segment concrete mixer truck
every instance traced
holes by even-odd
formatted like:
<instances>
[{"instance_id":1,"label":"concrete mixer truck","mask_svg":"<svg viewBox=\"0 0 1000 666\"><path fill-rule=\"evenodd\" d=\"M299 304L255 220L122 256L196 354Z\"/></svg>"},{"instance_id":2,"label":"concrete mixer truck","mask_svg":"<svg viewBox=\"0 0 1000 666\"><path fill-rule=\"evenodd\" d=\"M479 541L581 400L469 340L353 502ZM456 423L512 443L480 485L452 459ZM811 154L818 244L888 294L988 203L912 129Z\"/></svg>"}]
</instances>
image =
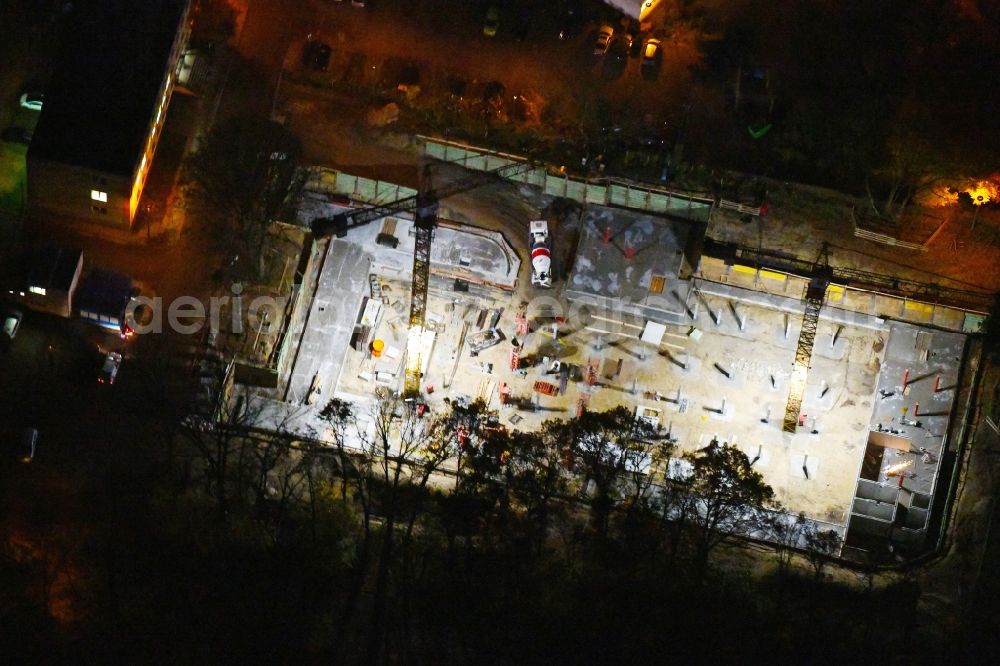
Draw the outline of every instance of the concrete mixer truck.
<instances>
[{"instance_id":1,"label":"concrete mixer truck","mask_svg":"<svg viewBox=\"0 0 1000 666\"><path fill-rule=\"evenodd\" d=\"M532 285L536 287L551 288L551 250L547 220L532 220L529 226L530 233L531 277Z\"/></svg>"}]
</instances>

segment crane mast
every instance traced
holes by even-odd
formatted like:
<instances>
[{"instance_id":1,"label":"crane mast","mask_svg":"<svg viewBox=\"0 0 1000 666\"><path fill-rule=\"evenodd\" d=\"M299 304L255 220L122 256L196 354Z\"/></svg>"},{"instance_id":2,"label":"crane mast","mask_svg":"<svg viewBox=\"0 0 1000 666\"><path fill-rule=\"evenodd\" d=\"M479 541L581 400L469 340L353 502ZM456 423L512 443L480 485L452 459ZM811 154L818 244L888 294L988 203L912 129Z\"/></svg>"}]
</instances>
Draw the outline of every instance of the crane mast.
<instances>
[{"instance_id":1,"label":"crane mast","mask_svg":"<svg viewBox=\"0 0 1000 666\"><path fill-rule=\"evenodd\" d=\"M832 275L828 257L828 246L825 242L813 267L813 274L808 285L806 297L807 303L799 336L789 386L789 392L783 424L783 431L792 434L796 432L800 418L801 406L811 362L812 353L819 320L819 316Z\"/></svg>"},{"instance_id":2,"label":"crane mast","mask_svg":"<svg viewBox=\"0 0 1000 666\"><path fill-rule=\"evenodd\" d=\"M404 390L404 396L411 397L419 393L424 357L429 351L425 326L425 319L429 278L431 243L437 217L438 201L432 192L426 191L418 194L414 221L415 239L412 274L411 301L407 342Z\"/></svg>"},{"instance_id":3,"label":"crane mast","mask_svg":"<svg viewBox=\"0 0 1000 666\"><path fill-rule=\"evenodd\" d=\"M318 237L344 237L349 230L388 216L404 212L414 212L414 228L415 242L412 277L411 300L405 363L404 396L413 397L419 394L424 359L429 358L434 333L425 329L425 324L430 266L430 256L433 232L436 225L439 199L465 192L499 179L511 179L534 168L533 162L513 162L434 189L430 188L430 162L424 166L421 192L387 203L338 213L332 217L317 218L311 222L312 232Z\"/></svg>"}]
</instances>

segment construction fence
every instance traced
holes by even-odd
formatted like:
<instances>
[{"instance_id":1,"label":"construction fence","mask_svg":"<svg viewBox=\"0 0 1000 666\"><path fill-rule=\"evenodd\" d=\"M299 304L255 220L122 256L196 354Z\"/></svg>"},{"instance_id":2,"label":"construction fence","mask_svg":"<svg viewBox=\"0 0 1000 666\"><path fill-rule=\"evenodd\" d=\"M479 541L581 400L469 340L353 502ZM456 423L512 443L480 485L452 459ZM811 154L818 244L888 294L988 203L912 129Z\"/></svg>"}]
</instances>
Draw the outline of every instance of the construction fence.
<instances>
[{"instance_id":1,"label":"construction fence","mask_svg":"<svg viewBox=\"0 0 1000 666\"><path fill-rule=\"evenodd\" d=\"M824 305L860 314L909 322L915 324L932 326L963 333L977 333L986 313L879 293L880 292L833 284L827 287ZM804 301L810 280L785 272L754 267L737 263L729 264L720 259L702 257L699 268L700 279Z\"/></svg>"},{"instance_id":2,"label":"construction fence","mask_svg":"<svg viewBox=\"0 0 1000 666\"><path fill-rule=\"evenodd\" d=\"M548 195L571 199L580 203L620 207L679 217L700 222L708 222L714 206L714 199L665 189L640 185L624 179L602 177L593 179L570 176L553 166L539 163L536 167L518 173L509 179L537 187ZM425 156L480 171L493 171L508 165L529 163L529 159L524 156L500 152L443 139L419 136Z\"/></svg>"},{"instance_id":3,"label":"construction fence","mask_svg":"<svg viewBox=\"0 0 1000 666\"><path fill-rule=\"evenodd\" d=\"M305 188L310 191L334 195L344 195L352 200L369 204L382 204L400 200L416 195L417 191L411 188L380 180L366 178L349 174L328 168L313 168L310 172Z\"/></svg>"}]
</instances>

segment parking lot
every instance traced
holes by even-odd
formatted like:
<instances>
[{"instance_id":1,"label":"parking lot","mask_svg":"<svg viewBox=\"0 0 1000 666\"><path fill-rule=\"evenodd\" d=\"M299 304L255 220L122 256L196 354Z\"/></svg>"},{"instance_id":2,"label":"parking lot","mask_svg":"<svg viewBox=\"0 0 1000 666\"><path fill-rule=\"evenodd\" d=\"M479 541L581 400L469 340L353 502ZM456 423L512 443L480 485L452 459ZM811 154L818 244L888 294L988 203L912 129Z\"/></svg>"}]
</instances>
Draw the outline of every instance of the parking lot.
<instances>
[{"instance_id":1,"label":"parking lot","mask_svg":"<svg viewBox=\"0 0 1000 666\"><path fill-rule=\"evenodd\" d=\"M13 340L0 339L0 375L3 379L4 398L0 403L0 422L13 433L25 427L36 427L40 432L38 462L56 461L70 451L72 460L80 461L75 448L89 449L106 437L116 424L116 403L135 388L135 380L126 363L115 386L99 386L98 379L104 352L122 348L122 340L82 321L64 319L19 308L24 317ZM132 409L132 400L123 400L122 409Z\"/></svg>"},{"instance_id":2,"label":"parking lot","mask_svg":"<svg viewBox=\"0 0 1000 666\"><path fill-rule=\"evenodd\" d=\"M547 150L573 158L572 168L584 157L618 159L631 140L652 136L674 139L686 113L683 107L691 82L689 67L696 56L682 23L659 20L639 30L599 3L581 3L565 39L558 38L568 4L556 3L544 6L502 2L496 37L483 35L483 22L488 3L399 3L388 1L359 11L346 3L317 3L302 21L306 32L294 37L284 61L287 80L329 90L354 91L357 98L347 106L377 107L394 100L402 107L399 123L422 130L447 125L453 133L469 136L489 135L501 141L547 143ZM652 37L662 44L655 68L642 69L642 45ZM603 25L614 32L606 55L594 55L596 36ZM319 47L331 49L318 63L314 57ZM646 170L651 178L660 175L659 163ZM634 33L634 48L626 48L625 37ZM278 105L297 93L286 90ZM434 35L433 48L427 48L428 35ZM521 16L531 16L525 31ZM293 98L290 113L300 111ZM326 112L320 103L315 113Z\"/></svg>"}]
</instances>

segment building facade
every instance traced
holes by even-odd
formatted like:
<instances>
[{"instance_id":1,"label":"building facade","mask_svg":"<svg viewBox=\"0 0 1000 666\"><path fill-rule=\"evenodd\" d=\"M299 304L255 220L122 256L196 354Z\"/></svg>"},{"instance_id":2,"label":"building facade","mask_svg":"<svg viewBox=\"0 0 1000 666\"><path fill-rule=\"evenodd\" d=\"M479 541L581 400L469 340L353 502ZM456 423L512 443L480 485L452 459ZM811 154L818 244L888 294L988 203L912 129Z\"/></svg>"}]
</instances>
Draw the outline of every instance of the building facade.
<instances>
[{"instance_id":1,"label":"building facade","mask_svg":"<svg viewBox=\"0 0 1000 666\"><path fill-rule=\"evenodd\" d=\"M23 281L17 291L11 290L10 295L33 310L68 318L72 316L74 307L74 296L83 267L83 255L81 251L47 246L32 248L24 255L24 264Z\"/></svg>"},{"instance_id":2,"label":"building facade","mask_svg":"<svg viewBox=\"0 0 1000 666\"><path fill-rule=\"evenodd\" d=\"M60 55L27 156L28 207L30 216L54 215L131 229L163 129L180 59L190 34L189 16L191 0L86 0L74 3L75 18Z\"/></svg>"}]
</instances>

